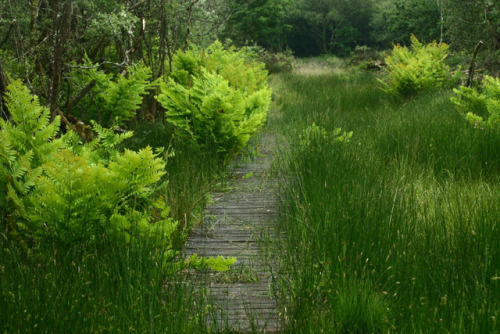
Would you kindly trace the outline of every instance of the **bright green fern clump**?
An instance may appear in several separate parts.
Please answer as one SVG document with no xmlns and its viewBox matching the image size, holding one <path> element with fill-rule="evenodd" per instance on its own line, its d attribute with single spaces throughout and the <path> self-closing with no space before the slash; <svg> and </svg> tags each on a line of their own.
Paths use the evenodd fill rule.
<svg viewBox="0 0 500 334">
<path fill-rule="evenodd" d="M 485 76 L 484 80 L 481 86 L 477 88 L 470 88 L 462 86 L 458 89 L 454 89 L 454 92 L 459 96 L 451 98 L 451 100 L 468 121 L 476 127 L 481 127 L 500 128 L 500 79 L 488 76 Z"/>
<path fill-rule="evenodd" d="M 53 122 L 49 124 L 50 113 L 48 109 L 40 106 L 38 98 L 31 96 L 28 89 L 18 80 L 9 85 L 6 95 L 7 106 L 13 116 L 11 121 L 0 120 L 0 160 L 1 164 L 0 173 L 0 200 L 3 204 L 0 209 L 6 214 L 11 211 L 13 203 L 19 203 L 19 197 L 30 193 L 35 184 L 35 180 L 41 173 L 42 164 L 52 159 L 53 155 L 63 146 L 63 138 L 56 138 L 60 124 L 60 120 L 57 116 Z"/>
<path fill-rule="evenodd" d="M 245 146 L 252 135 L 261 128 L 266 119 L 271 97 L 271 92 L 267 85 L 267 72 L 263 69 L 263 65 L 244 57 L 243 51 L 235 52 L 231 50 L 224 50 L 219 42 L 206 49 L 199 52 L 192 50 L 184 53 L 179 51 L 174 60 L 176 68 L 167 82 L 161 84 L 161 93 L 156 97 L 166 110 L 167 120 L 175 126 L 178 134 L 188 138 L 201 147 L 208 145 L 215 145 L 220 152 L 234 152 Z"/>
<path fill-rule="evenodd" d="M 158 236 L 168 240 L 171 234 L 175 231 L 176 223 L 168 219 L 168 208 L 159 206 L 153 201 L 158 197 L 152 195 L 163 174 L 164 162 L 154 154 L 149 147 L 138 152 L 127 151 L 118 155 L 106 166 L 101 163 L 95 164 L 91 163 L 82 156 L 78 156 L 67 150 L 63 150 L 57 154 L 54 161 L 43 164 L 43 174 L 35 180 L 35 191 L 24 199 L 22 208 L 30 230 L 43 239 L 54 239 L 68 245 L 90 240 L 96 236 L 105 234 L 129 242 L 131 236 L 147 236 L 161 232 Z M 158 219 L 154 220 L 150 212 L 159 210 Z"/>
<path fill-rule="evenodd" d="M 12 115 L 12 121 L 0 120 L 0 176 L 1 224 L 8 224 L 12 233 L 33 245 L 54 245 L 65 248 L 89 244 L 105 239 L 120 245 L 138 242 L 140 238 L 152 245 L 159 245 L 164 252 L 163 263 L 165 270 L 178 270 L 184 264 L 175 261 L 175 252 L 172 248 L 173 237 L 178 225 L 170 216 L 170 208 L 166 203 L 165 161 L 162 149 L 153 150 L 149 146 L 138 151 L 126 150 L 122 152 L 117 149 L 118 145 L 132 136 L 132 132 L 117 134 L 111 129 L 104 128 L 93 122 L 94 129 L 99 137 L 83 145 L 76 134 L 70 131 L 58 138 L 59 118 L 50 123 L 48 109 L 41 106 L 38 101 L 19 80 L 8 86 L 7 105 Z M 193 268 L 211 268 L 218 271 L 227 270 L 237 260 L 233 258 L 199 258 L 195 256 L 184 261 Z"/>
<path fill-rule="evenodd" d="M 341 143 L 344 142 L 349 142 L 352 137 L 353 132 L 342 132 L 342 128 L 336 128 L 332 131 L 327 131 L 324 127 L 313 124 L 304 129 L 302 133 L 299 135 L 301 147 L 307 148 L 314 145 L 322 145 L 325 143 L 332 142 L 330 143 L 337 142 Z"/>
<path fill-rule="evenodd" d="M 447 59 L 449 46 L 445 43 L 437 44 L 435 41 L 426 45 L 423 44 L 412 34 L 410 48 L 399 45 L 395 45 L 391 55 L 386 56 L 385 61 L 387 66 L 386 71 L 387 77 L 381 81 L 384 90 L 389 94 L 396 96 L 408 96 L 423 91 L 449 86 L 455 84 L 461 75 L 459 70 L 453 76 L 450 70 L 449 66 L 445 64 L 446 57 Z"/>
<path fill-rule="evenodd" d="M 16 81 L 8 87 L 7 104 L 12 116 L 12 121 L 1 120 L 0 171 L 0 196 L 4 203 L 3 214 L 9 214 L 20 231 L 27 237 L 42 241 L 50 240 L 67 245 L 90 241 L 100 236 L 106 235 L 112 238 L 128 241 L 134 236 L 158 236 L 168 241 L 176 227 L 176 222 L 167 217 L 169 210 L 159 190 L 167 184 L 163 180 L 165 161 L 149 147 L 137 152 L 126 150 L 122 153 L 114 147 L 133 133 L 119 135 L 94 124 L 99 137 L 93 141 L 84 145 L 79 142 L 76 134 L 71 132 L 57 139 L 59 118 L 50 124 L 48 109 L 40 106 L 37 100 L 20 81 Z"/>
</svg>

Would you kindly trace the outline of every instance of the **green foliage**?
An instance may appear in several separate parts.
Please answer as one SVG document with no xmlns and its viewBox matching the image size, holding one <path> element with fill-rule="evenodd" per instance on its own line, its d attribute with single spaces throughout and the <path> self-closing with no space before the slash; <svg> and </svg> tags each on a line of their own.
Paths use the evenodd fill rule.
<svg viewBox="0 0 500 334">
<path fill-rule="evenodd" d="M 254 92 L 267 89 L 267 84 L 268 74 L 263 63 L 256 60 L 254 55 L 248 48 L 243 48 L 238 51 L 232 48 L 226 50 L 220 42 L 216 41 L 206 49 L 199 52 L 202 64 L 209 72 L 214 72 L 220 75 L 229 82 L 229 85 L 247 95 L 254 93 Z"/>
<path fill-rule="evenodd" d="M 307 56 L 325 54 L 334 52 L 339 55 L 347 55 L 356 45 L 371 44 L 370 35 L 372 28 L 370 24 L 375 11 L 375 2 L 371 0 L 322 0 L 318 1 L 294 0 L 289 10 L 287 23 L 291 26 L 290 31 L 284 34 L 288 45 L 298 56 Z"/>
<path fill-rule="evenodd" d="M 387 75 L 385 79 L 380 81 L 383 85 L 385 91 L 389 94 L 396 96 L 409 96 L 422 91 L 427 91 L 452 85 L 457 82 L 460 75 L 458 70 L 455 75 L 451 74 L 450 69 L 445 63 L 448 53 L 449 46 L 443 43 L 439 45 L 435 42 L 424 45 L 412 34 L 410 48 L 398 44 L 394 46 L 392 54 L 386 56 L 385 61 L 387 66 L 386 71 Z"/>
<path fill-rule="evenodd" d="M 137 110 L 141 107 L 143 100 L 143 96 L 149 90 L 153 89 L 157 85 L 157 81 L 151 81 L 152 74 L 150 68 L 140 64 L 128 68 L 126 75 L 120 74 L 115 77 L 111 74 L 106 74 L 102 71 L 95 68 L 87 70 L 82 73 L 75 73 L 74 79 L 76 84 L 82 88 L 92 80 L 96 80 L 96 84 L 92 89 L 90 94 L 83 99 L 79 104 L 81 109 L 85 111 L 81 115 L 85 121 L 94 120 L 104 127 L 110 127 L 116 125 L 122 125 L 136 115 Z"/>
<path fill-rule="evenodd" d="M 497 130 L 500 126 L 500 79 L 489 76 L 485 76 L 481 86 L 477 88 L 472 88 L 461 86 L 453 91 L 458 95 L 450 99 L 457 107 L 463 116 L 475 127 L 489 127 Z"/>
<path fill-rule="evenodd" d="M 446 35 L 454 49 L 469 51 L 471 53 L 478 41 L 484 41 L 484 46 L 482 52 L 484 54 L 484 49 L 495 50 L 499 50 L 500 46 L 500 12 L 497 0 L 473 1 L 448 0 L 442 2 L 444 7 L 445 14 L 444 21 L 445 19 Z M 494 61 L 498 69 L 498 56 Z"/>
<path fill-rule="evenodd" d="M 428 41 L 436 40 L 440 38 L 440 12 L 441 8 L 440 1 L 432 0 L 407 0 L 403 1 L 383 0 L 376 3 L 377 9 L 374 13 L 371 35 L 374 41 L 386 47 L 390 46 L 393 43 L 406 43 L 409 41 L 408 37 L 413 33 L 423 40 Z"/>
<path fill-rule="evenodd" d="M 9 139 L 13 149 L 23 155 L 32 150 L 33 158 L 33 164 L 36 168 L 48 159 L 62 146 L 63 140 L 60 138 L 56 138 L 60 124 L 60 118 L 56 117 L 53 122 L 49 122 L 50 113 L 47 108 L 40 106 L 38 98 L 31 95 L 27 87 L 25 87 L 19 79 L 9 85 L 6 95 L 7 101 L 7 107 L 11 112 L 12 121 L 6 121 L 0 118 L 0 126 L 2 130 Z"/>
<path fill-rule="evenodd" d="M 8 87 L 7 104 L 12 115 L 12 121 L 0 120 L 2 141 L 1 150 L 2 174 L 1 197 L 13 204 L 9 211 L 16 212 L 18 229 L 38 241 L 54 240 L 58 243 L 69 245 L 90 241 L 104 234 L 129 242 L 131 236 L 160 237 L 165 240 L 169 240 L 177 224 L 168 217 L 169 209 L 156 191 L 167 184 L 161 181 L 166 163 L 148 147 L 137 152 L 126 150 L 121 154 L 114 146 L 133 134 L 114 135 L 111 130 L 95 127 L 101 137 L 85 145 L 79 144 L 75 138 L 76 134 L 70 132 L 61 138 L 56 138 L 59 126 L 59 118 L 50 123 L 48 110 L 40 106 L 37 99 L 18 80 Z"/>
<path fill-rule="evenodd" d="M 32 97 L 28 90 L 18 79 L 9 85 L 6 94 L 6 104 L 11 113 L 12 119 L 8 121 L 0 119 L 1 138 L 0 151 L 0 200 L 3 204 L 0 209 L 6 213 L 10 212 L 13 204 L 20 203 L 19 197 L 28 194 L 35 185 L 35 180 L 42 173 L 41 166 L 52 159 L 53 155 L 63 146 L 63 138 L 56 138 L 59 129 L 60 121 L 59 117 L 55 118 L 54 122 L 49 123 L 50 114 L 48 109 L 40 105 L 37 97 Z"/>
<path fill-rule="evenodd" d="M 289 8 L 290 0 L 258 0 L 254 1 L 238 0 L 230 2 L 230 12 L 232 13 L 222 33 L 222 37 L 229 38 L 238 46 L 242 46 L 254 44 L 270 49 L 277 50 L 282 47 L 281 34 L 291 27 L 283 23 L 286 15 L 286 10 Z"/>
<path fill-rule="evenodd" d="M 221 44 L 217 42 L 205 50 L 197 53 L 191 50 L 185 53 L 178 53 L 174 61 L 176 68 L 172 75 L 166 82 L 161 84 L 161 92 L 156 98 L 166 110 L 167 121 L 174 125 L 179 135 L 188 138 L 202 147 L 211 144 L 216 145 L 218 152 L 235 152 L 245 146 L 252 135 L 264 124 L 270 103 L 271 92 L 267 87 L 267 76 L 262 64 L 253 61 L 244 56 L 244 51 L 235 52 L 230 50 L 224 50 Z"/>
<path fill-rule="evenodd" d="M 90 241 L 97 236 L 106 234 L 113 238 L 129 242 L 131 236 L 154 237 L 169 240 L 177 225 L 168 216 L 168 209 L 160 198 L 152 195 L 163 174 L 164 162 L 154 154 L 149 147 L 138 152 L 126 151 L 112 159 L 108 166 L 90 163 L 82 156 L 73 155 L 70 151 L 64 150 L 57 154 L 54 162 L 43 164 L 43 175 L 35 180 L 35 191 L 24 199 L 23 211 L 27 213 L 26 224 L 35 236 L 45 240 L 55 239 L 59 243 L 71 245 Z"/>
</svg>

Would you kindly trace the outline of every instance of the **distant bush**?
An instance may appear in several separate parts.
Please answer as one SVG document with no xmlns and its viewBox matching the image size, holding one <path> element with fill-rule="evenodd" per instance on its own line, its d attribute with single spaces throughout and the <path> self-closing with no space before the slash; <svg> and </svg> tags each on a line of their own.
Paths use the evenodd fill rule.
<svg viewBox="0 0 500 334">
<path fill-rule="evenodd" d="M 453 89 L 457 96 L 450 99 L 457 107 L 464 117 L 472 124 L 476 127 L 483 127 L 500 128 L 500 79 L 488 76 L 485 76 L 481 85 L 477 88 L 471 88 L 462 86 L 458 89 Z"/>
<path fill-rule="evenodd" d="M 387 76 L 384 80 L 380 80 L 384 89 L 388 94 L 396 96 L 409 96 L 422 91 L 450 86 L 457 83 L 462 72 L 457 71 L 455 75 L 452 74 L 449 67 L 445 62 L 448 55 L 449 46 L 443 43 L 439 44 L 435 42 L 424 45 L 412 34 L 410 48 L 399 45 L 395 45 L 393 49 L 392 54 L 385 57 L 386 69 Z"/>
<path fill-rule="evenodd" d="M 294 67 L 294 62 L 295 60 L 291 51 L 289 51 L 274 53 L 269 52 L 263 49 L 258 51 L 258 59 L 265 64 L 265 68 L 270 74 L 291 72 Z"/>
<path fill-rule="evenodd" d="M 356 46 L 355 49 L 351 54 L 349 58 L 349 63 L 361 69 L 370 70 L 380 70 L 384 61 L 384 56 L 382 52 L 377 51 L 370 48 L 365 45 L 361 46 Z"/>
<path fill-rule="evenodd" d="M 247 144 L 252 134 L 261 128 L 265 121 L 270 104 L 271 92 L 267 85 L 267 73 L 263 64 L 254 60 L 242 50 L 236 51 L 231 49 L 225 50 L 220 42 L 216 42 L 205 50 L 199 50 L 193 49 L 186 52 L 178 52 L 174 58 L 174 70 L 169 78 L 161 84 L 161 92 L 156 98 L 166 110 L 166 120 L 175 126 L 178 135 L 188 138 L 202 148 L 208 145 L 214 145 L 219 152 L 236 152 Z"/>
</svg>

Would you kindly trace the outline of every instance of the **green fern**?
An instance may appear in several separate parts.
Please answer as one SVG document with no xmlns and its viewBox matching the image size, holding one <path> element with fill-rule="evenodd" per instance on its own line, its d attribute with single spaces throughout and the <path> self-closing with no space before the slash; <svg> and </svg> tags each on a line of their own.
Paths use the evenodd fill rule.
<svg viewBox="0 0 500 334">
<path fill-rule="evenodd" d="M 8 87 L 6 95 L 7 100 L 6 104 L 12 116 L 12 120 L 6 121 L 0 118 L 0 127 L 7 137 L 13 150 L 22 155 L 29 151 L 33 151 L 33 164 L 35 168 L 48 160 L 59 148 L 63 146 L 63 139 L 56 137 L 58 133 L 60 125 L 60 118 L 57 116 L 53 122 L 49 122 L 50 116 L 50 112 L 47 108 L 40 106 L 38 98 L 32 96 L 27 88 L 18 80 L 11 83 Z"/>
<path fill-rule="evenodd" d="M 459 70 L 452 76 L 449 66 L 444 63 L 448 55 L 449 46 L 445 43 L 437 44 L 435 41 L 426 45 L 422 44 L 414 35 L 411 35 L 411 48 L 399 45 L 394 46 L 392 54 L 386 56 L 385 61 L 387 66 L 385 71 L 387 75 L 385 79 L 379 81 L 383 84 L 383 89 L 389 94 L 396 96 L 408 96 L 423 91 L 449 86 L 457 83 L 462 74 Z"/>
<path fill-rule="evenodd" d="M 30 229 L 41 239 L 55 240 L 60 243 L 67 245 L 88 241 L 99 235 L 106 234 L 117 240 L 130 242 L 131 238 L 140 236 L 147 237 L 157 236 L 161 232 L 167 243 L 177 225 L 168 216 L 168 207 L 160 202 L 153 192 L 163 185 L 159 182 L 164 173 L 164 161 L 156 156 L 149 147 L 138 152 L 128 151 L 118 155 L 106 166 L 101 163 L 92 163 L 68 150 L 63 150 L 55 156 L 55 161 L 49 162 L 43 165 L 43 174 L 35 180 L 35 191 L 24 199 L 22 204 L 23 212 L 28 212 L 25 218 Z M 158 212 L 161 208 L 159 213 L 153 216 L 152 211 Z"/>
<path fill-rule="evenodd" d="M 500 126 L 500 79 L 488 76 L 485 76 L 484 80 L 481 86 L 477 88 L 470 88 L 462 86 L 458 89 L 454 89 L 454 91 L 457 96 L 451 98 L 451 100 L 457 107 L 460 112 L 470 123 L 476 127 L 486 127 L 498 129 Z"/>
<path fill-rule="evenodd" d="M 94 240 L 104 234 L 115 240 L 131 242 L 135 237 L 160 238 L 168 245 L 177 225 L 169 216 L 169 209 L 161 194 L 165 192 L 166 184 L 163 180 L 165 161 L 149 147 L 137 152 L 127 150 L 120 152 L 117 148 L 122 141 L 132 136 L 131 132 L 117 135 L 113 129 L 106 129 L 94 124 L 99 137 L 90 143 L 82 144 L 74 133 L 70 132 L 58 139 L 59 119 L 50 124 L 47 109 L 40 106 L 36 97 L 32 97 L 27 88 L 17 81 L 8 87 L 7 104 L 12 115 L 12 121 L 0 120 L 1 129 L 0 136 L 0 199 L 10 204 L 2 206 L 2 215 L 7 214 L 16 219 L 16 225 L 27 235 L 41 242 L 53 241 L 66 246 Z"/>
<path fill-rule="evenodd" d="M 103 124 L 108 126 L 113 125 L 119 125 L 133 117 L 136 111 L 142 103 L 142 96 L 146 91 L 155 87 L 157 82 L 151 82 L 151 69 L 145 66 L 137 65 L 129 69 L 129 73 L 128 77 L 123 76 L 119 76 L 116 82 L 110 81 L 107 88 L 98 95 L 102 98 L 104 111 L 103 116 Z"/>
<path fill-rule="evenodd" d="M 219 152 L 236 152 L 246 145 L 251 136 L 262 127 L 266 119 L 271 97 L 271 91 L 267 87 L 267 73 L 264 69 L 262 64 L 252 61 L 246 56 L 244 51 L 225 50 L 220 43 L 216 42 L 205 50 L 197 52 L 190 50 L 186 53 L 178 52 L 174 59 L 175 70 L 170 78 L 165 82 L 161 84 L 161 92 L 156 98 L 166 110 L 167 120 L 176 127 L 178 134 L 191 140 L 201 147 L 208 145 L 215 145 Z"/>
<path fill-rule="evenodd" d="M 79 101 L 79 109 L 84 111 L 78 116 L 88 124 L 92 119 L 104 127 L 120 126 L 135 116 L 137 111 L 141 106 L 143 100 L 143 96 L 149 90 L 157 86 L 158 81 L 151 81 L 152 74 L 150 68 L 140 64 L 127 68 L 127 75 L 117 75 L 107 74 L 98 69 L 96 65 L 87 60 L 88 65 L 90 69 L 83 71 L 74 71 L 71 76 L 73 85 L 82 89 L 93 80 L 97 83 L 92 88 L 91 92 Z"/>
<path fill-rule="evenodd" d="M 41 165 L 52 159 L 54 154 L 64 145 L 64 138 L 56 138 L 59 129 L 60 121 L 57 116 L 53 123 L 49 123 L 50 113 L 47 108 L 40 106 L 38 99 L 32 96 L 29 90 L 17 79 L 8 86 L 6 94 L 6 105 L 13 118 L 9 121 L 0 118 L 1 139 L 0 150 L 0 200 L 3 204 L 1 210 L 8 214 L 13 211 L 15 207 L 19 207 L 22 197 L 30 193 L 35 184 L 35 180 L 41 173 Z"/>
</svg>

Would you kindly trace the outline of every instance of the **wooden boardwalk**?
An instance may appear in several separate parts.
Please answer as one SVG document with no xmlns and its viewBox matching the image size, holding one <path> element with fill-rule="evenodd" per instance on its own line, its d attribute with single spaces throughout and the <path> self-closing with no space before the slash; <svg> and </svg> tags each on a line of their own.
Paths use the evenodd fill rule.
<svg viewBox="0 0 500 334">
<path fill-rule="evenodd" d="M 273 256 L 265 249 L 263 239 L 276 237 L 273 226 L 276 218 L 276 182 L 268 176 L 273 158 L 274 138 L 269 136 L 263 136 L 258 157 L 250 159 L 246 158 L 235 163 L 232 169 L 232 178 L 228 184 L 228 191 L 213 194 L 214 203 L 206 209 L 204 222 L 194 231 L 185 248 L 184 253 L 186 255 L 237 257 L 237 261 L 229 272 L 217 273 L 208 271 L 198 275 L 196 283 L 208 291 L 207 305 L 211 305 L 216 311 L 216 319 L 207 319 L 208 323 L 217 321 L 220 327 L 227 327 L 234 332 L 279 332 L 280 322 L 276 309 L 276 303 L 272 296 L 271 287 L 273 264 Z"/>
</svg>

